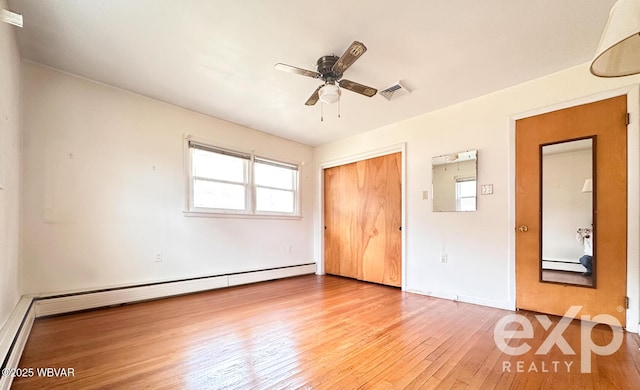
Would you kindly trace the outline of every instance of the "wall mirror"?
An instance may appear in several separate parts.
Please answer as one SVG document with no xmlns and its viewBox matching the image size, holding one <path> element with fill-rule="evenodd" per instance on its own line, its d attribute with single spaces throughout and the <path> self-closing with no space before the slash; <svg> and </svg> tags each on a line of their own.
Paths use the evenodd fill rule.
<svg viewBox="0 0 640 390">
<path fill-rule="evenodd" d="M 432 179 L 433 211 L 441 212 L 470 211 L 476 211 L 477 179 L 477 150 L 470 150 L 432 157 Z"/>
<path fill-rule="evenodd" d="M 541 146 L 541 227 L 540 238 L 541 246 L 540 281 L 595 287 L 596 274 L 594 213 L 595 163 L 595 137 L 570 141 Z"/>
</svg>

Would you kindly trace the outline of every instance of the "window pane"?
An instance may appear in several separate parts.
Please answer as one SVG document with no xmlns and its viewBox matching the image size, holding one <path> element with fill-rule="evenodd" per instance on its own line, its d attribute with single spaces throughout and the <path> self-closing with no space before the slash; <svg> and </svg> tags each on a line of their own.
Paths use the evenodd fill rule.
<svg viewBox="0 0 640 390">
<path fill-rule="evenodd" d="M 468 181 L 462 181 L 457 183 L 458 187 L 458 197 L 466 197 L 475 196 L 476 194 L 476 182 L 475 180 L 472 180 Z"/>
<path fill-rule="evenodd" d="M 297 174 L 296 170 L 256 162 L 254 167 L 255 175 L 255 181 L 256 185 L 292 190 L 294 189 L 294 179 Z"/>
<path fill-rule="evenodd" d="M 293 213 L 294 211 L 294 192 L 290 191 L 276 190 L 257 187 L 256 190 L 256 210 L 259 211 Z"/>
<path fill-rule="evenodd" d="M 461 198 L 458 200 L 459 204 L 459 207 L 457 211 L 475 211 L 476 209 L 476 198 L 474 197 L 471 197 L 467 198 Z"/>
<path fill-rule="evenodd" d="M 193 197 L 195 207 L 203 208 L 229 209 L 234 210 L 245 210 L 245 186 L 241 185 L 198 180 L 194 180 Z"/>
<path fill-rule="evenodd" d="M 208 151 L 192 148 L 192 159 L 193 175 L 197 177 L 201 177 L 219 180 L 230 181 L 240 183 L 245 183 L 245 176 L 247 160 L 242 158 L 220 154 Z"/>
</svg>

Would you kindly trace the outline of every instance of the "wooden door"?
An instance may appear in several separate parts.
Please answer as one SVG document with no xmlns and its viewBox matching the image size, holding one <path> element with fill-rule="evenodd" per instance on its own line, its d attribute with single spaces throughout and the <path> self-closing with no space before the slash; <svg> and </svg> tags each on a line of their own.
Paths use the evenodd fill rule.
<svg viewBox="0 0 640 390">
<path fill-rule="evenodd" d="M 624 326 L 626 317 L 625 300 L 626 296 L 627 174 L 627 138 L 626 117 L 627 109 L 626 96 L 614 98 L 523 119 L 516 121 L 516 304 L 518 308 L 563 316 L 570 306 L 583 306 L 580 315 L 608 314 L 614 317 Z M 596 265 L 594 288 L 582 287 L 541 281 L 541 145 L 595 136 L 594 217 L 593 223 L 595 231 L 594 257 Z M 520 231 L 518 227 L 528 227 L 528 231 Z"/>
<path fill-rule="evenodd" d="M 354 278 L 361 280 L 401 287 L 401 152 L 330 168 L 324 170 L 324 195 L 325 245 L 324 260 L 326 273 Z"/>
</svg>

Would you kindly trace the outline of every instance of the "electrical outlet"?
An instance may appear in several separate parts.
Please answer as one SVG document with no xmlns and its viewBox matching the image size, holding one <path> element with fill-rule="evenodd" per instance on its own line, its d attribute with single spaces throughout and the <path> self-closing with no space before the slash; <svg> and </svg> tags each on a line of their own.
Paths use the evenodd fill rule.
<svg viewBox="0 0 640 390">
<path fill-rule="evenodd" d="M 424 200 L 428 200 L 428 191 L 426 190 L 425 189 L 422 193 L 422 199 Z"/>
<path fill-rule="evenodd" d="M 287 247 L 287 251 L 288 253 L 292 253 L 293 251 L 293 246 L 292 244 L 288 244 Z"/>
<path fill-rule="evenodd" d="M 448 261 L 448 257 L 446 252 L 441 252 L 440 257 L 440 261 L 443 263 L 447 263 Z"/>
<path fill-rule="evenodd" d="M 161 251 L 158 251 L 154 252 L 154 262 L 162 262 L 162 253 Z"/>
</svg>

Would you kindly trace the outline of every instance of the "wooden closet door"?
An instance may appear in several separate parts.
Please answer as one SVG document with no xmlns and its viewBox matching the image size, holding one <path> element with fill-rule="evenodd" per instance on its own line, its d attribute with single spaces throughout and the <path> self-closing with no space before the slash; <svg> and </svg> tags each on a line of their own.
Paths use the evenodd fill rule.
<svg viewBox="0 0 640 390">
<path fill-rule="evenodd" d="M 400 287 L 402 282 L 401 273 L 401 152 L 330 168 L 324 170 L 325 269 L 326 273 L 354 278 L 366 281 Z"/>
</svg>

